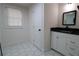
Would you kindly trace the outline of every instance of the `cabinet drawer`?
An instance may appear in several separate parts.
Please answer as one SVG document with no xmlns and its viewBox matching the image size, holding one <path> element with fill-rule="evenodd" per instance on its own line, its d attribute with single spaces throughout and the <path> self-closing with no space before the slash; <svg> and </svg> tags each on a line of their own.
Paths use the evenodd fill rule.
<svg viewBox="0 0 79 59">
<path fill-rule="evenodd" d="M 70 39 L 72 40 L 68 39 L 66 40 L 66 44 L 70 45 L 69 46 L 73 45 L 79 47 L 79 41 L 78 41 L 75 39 Z"/>
<path fill-rule="evenodd" d="M 79 42 L 79 35 L 72 35 L 68 34 L 67 36 L 68 40 L 74 41 L 75 42 Z"/>
</svg>

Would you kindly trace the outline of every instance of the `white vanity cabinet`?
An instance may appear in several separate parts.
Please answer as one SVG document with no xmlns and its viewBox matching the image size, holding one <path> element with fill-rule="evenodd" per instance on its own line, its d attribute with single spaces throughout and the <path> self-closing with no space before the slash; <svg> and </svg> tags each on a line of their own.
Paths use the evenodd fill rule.
<svg viewBox="0 0 79 59">
<path fill-rule="evenodd" d="M 79 54 L 79 35 L 74 35 L 65 33 L 57 32 L 52 31 L 51 36 L 52 34 L 51 38 L 52 36 L 51 41 L 51 48 L 55 49 L 56 50 L 64 55 L 70 56 L 74 55 L 72 56 L 78 56 Z"/>
</svg>

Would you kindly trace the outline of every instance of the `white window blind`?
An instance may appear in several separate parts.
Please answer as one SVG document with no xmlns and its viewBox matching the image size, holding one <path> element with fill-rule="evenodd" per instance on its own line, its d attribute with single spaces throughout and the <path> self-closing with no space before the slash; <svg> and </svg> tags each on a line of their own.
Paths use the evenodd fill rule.
<svg viewBox="0 0 79 59">
<path fill-rule="evenodd" d="M 20 10 L 11 8 L 8 8 L 8 26 L 22 26 L 22 14 Z"/>
</svg>

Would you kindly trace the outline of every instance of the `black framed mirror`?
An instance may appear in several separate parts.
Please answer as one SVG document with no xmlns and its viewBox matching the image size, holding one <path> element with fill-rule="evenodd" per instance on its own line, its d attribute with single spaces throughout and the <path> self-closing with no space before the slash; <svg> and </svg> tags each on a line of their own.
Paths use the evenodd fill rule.
<svg viewBox="0 0 79 59">
<path fill-rule="evenodd" d="M 72 10 L 74 11 L 64 12 L 63 15 L 62 24 L 66 26 L 72 26 L 76 24 L 76 17 L 77 11 L 76 10 Z"/>
</svg>

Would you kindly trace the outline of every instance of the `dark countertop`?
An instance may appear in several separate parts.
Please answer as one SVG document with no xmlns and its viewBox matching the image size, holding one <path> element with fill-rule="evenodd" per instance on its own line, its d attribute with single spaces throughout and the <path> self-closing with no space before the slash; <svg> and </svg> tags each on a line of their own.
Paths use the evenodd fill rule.
<svg viewBox="0 0 79 59">
<path fill-rule="evenodd" d="M 59 27 L 56 27 L 52 28 L 49 30 L 57 32 L 66 33 L 70 34 L 79 35 L 79 29 L 75 28 L 67 28 Z"/>
</svg>

